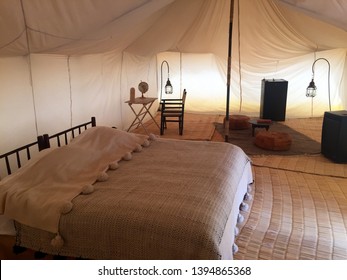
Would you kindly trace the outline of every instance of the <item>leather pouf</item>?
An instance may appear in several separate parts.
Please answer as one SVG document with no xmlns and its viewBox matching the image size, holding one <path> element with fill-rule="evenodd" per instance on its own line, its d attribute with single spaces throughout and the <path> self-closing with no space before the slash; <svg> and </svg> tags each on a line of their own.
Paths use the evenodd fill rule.
<svg viewBox="0 0 347 280">
<path fill-rule="evenodd" d="M 291 146 L 292 142 L 292 137 L 287 133 L 278 132 L 270 131 L 261 131 L 256 134 L 256 135 L 254 144 L 258 147 L 268 150 L 280 151 L 289 150 Z"/>
<path fill-rule="evenodd" d="M 249 124 L 250 117 L 243 115 L 231 115 L 229 118 L 229 129 L 232 130 L 239 130 L 246 129 L 250 128 L 250 122 Z"/>
</svg>

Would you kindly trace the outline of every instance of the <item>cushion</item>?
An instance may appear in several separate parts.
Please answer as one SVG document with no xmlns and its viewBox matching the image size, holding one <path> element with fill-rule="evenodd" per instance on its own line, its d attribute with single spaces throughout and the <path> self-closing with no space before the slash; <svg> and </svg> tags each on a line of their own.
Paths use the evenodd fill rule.
<svg viewBox="0 0 347 280">
<path fill-rule="evenodd" d="M 232 130 L 237 130 L 248 129 L 250 126 L 250 122 L 249 124 L 250 117 L 243 115 L 231 115 L 229 119 L 229 129 Z"/>
<path fill-rule="evenodd" d="M 289 150 L 291 146 L 292 141 L 292 137 L 287 133 L 271 131 L 261 131 L 256 134 L 254 144 L 259 147 L 268 150 L 273 150 L 278 151 L 285 150 Z"/>
</svg>

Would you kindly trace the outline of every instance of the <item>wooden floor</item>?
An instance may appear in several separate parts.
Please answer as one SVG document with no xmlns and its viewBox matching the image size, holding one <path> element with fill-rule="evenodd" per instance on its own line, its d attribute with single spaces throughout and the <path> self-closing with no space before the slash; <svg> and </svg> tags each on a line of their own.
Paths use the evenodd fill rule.
<svg viewBox="0 0 347 280">
<path fill-rule="evenodd" d="M 335 164 L 321 155 L 280 156 L 255 156 L 251 158 L 253 162 L 254 183 L 252 187 L 253 198 L 250 203 L 250 210 L 243 213 L 245 221 L 239 225 L 240 232 L 236 240 L 239 251 L 234 255 L 235 259 L 269 259 L 273 260 L 282 259 L 347 259 L 347 164 Z M 286 124 L 313 139 L 320 142 L 322 122 L 320 118 L 306 119 L 286 120 Z M 16 258 L 27 259 L 31 258 L 32 254 L 27 252 L 19 255 L 5 255 L 5 251 L 10 251 L 11 238 L 7 248 L 0 248 L 0 259 Z M 224 141 L 224 137 L 215 132 L 212 137 L 211 141 Z M 205 116 L 201 119 L 209 119 L 215 123 L 216 118 L 209 118 Z M 173 133 L 178 134 L 176 126 Z M 217 121 L 222 121 L 223 117 L 219 117 Z M 192 121 L 192 126 L 197 123 Z M 188 121 L 185 126 L 189 126 Z M 184 128 L 193 131 L 187 127 Z"/>
</svg>

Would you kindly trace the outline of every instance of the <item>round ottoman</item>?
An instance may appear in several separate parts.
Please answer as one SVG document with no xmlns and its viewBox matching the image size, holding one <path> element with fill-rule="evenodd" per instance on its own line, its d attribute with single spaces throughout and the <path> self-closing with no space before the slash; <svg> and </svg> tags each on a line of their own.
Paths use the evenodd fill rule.
<svg viewBox="0 0 347 280">
<path fill-rule="evenodd" d="M 250 118 L 248 116 L 242 115 L 231 115 L 229 119 L 229 129 L 232 130 L 238 130 L 247 129 L 250 127 L 250 123 L 249 122 Z"/>
<path fill-rule="evenodd" d="M 256 146 L 267 150 L 281 151 L 288 150 L 290 149 L 292 141 L 292 137 L 289 134 L 280 132 L 266 131 L 261 131 L 256 134 L 256 135 L 254 143 Z"/>
</svg>

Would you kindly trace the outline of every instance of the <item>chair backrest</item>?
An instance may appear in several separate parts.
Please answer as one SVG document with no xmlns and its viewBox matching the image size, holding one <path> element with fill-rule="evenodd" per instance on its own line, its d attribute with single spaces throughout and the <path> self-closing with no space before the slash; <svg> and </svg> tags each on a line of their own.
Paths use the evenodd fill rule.
<svg viewBox="0 0 347 280">
<path fill-rule="evenodd" d="M 170 114 L 174 113 L 179 114 L 183 114 L 184 112 L 184 107 L 187 93 L 185 89 L 184 90 L 182 96 L 182 98 L 178 99 L 164 99 L 161 101 L 162 107 L 162 113 L 167 114 L 165 113 L 170 113 Z"/>
<path fill-rule="evenodd" d="M 182 97 L 182 102 L 184 105 L 186 98 L 187 93 L 186 89 L 184 89 Z"/>
<path fill-rule="evenodd" d="M 178 122 L 179 124 L 179 134 L 182 135 L 183 133 L 184 111 L 184 107 L 187 93 L 185 89 L 184 89 L 183 93 L 182 98 L 178 99 L 170 99 L 162 100 L 161 102 L 162 108 L 161 113 L 161 117 L 160 134 L 163 135 L 164 131 L 167 127 L 167 122 Z"/>
</svg>

